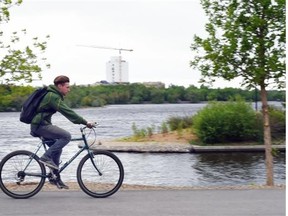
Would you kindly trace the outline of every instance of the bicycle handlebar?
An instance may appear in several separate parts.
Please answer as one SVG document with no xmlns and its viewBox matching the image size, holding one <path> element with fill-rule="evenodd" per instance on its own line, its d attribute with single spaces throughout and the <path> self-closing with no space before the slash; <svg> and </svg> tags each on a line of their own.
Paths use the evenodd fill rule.
<svg viewBox="0 0 288 216">
<path fill-rule="evenodd" d="M 100 125 L 98 124 L 100 123 L 95 122 L 93 126 L 91 126 L 93 127 L 89 129 L 95 128 Z M 89 127 L 85 126 L 80 129 L 82 131 L 86 129 L 87 128 Z"/>
</svg>

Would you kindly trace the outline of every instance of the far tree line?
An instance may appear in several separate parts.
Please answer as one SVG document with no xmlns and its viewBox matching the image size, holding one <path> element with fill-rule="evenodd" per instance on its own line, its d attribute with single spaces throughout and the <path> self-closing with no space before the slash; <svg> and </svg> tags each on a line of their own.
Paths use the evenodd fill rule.
<svg viewBox="0 0 288 216">
<path fill-rule="evenodd" d="M 134 83 L 130 84 L 106 85 L 99 85 L 95 86 L 91 85 L 86 86 L 72 85 L 71 87 L 71 91 L 65 99 L 66 103 L 73 108 L 88 107 L 99 107 L 114 104 L 141 104 L 150 103 L 154 104 L 171 103 L 197 103 L 209 101 L 227 101 L 239 96 L 249 102 L 260 101 L 260 92 L 256 89 L 248 90 L 237 88 L 210 88 L 206 86 L 197 87 L 192 85 L 188 87 L 173 85 L 168 86 L 170 87 L 156 87 L 146 86 L 143 84 Z M 30 86 L 0 85 L 0 111 L 20 111 L 23 101 L 37 88 Z M 285 91 L 271 90 L 268 93 L 268 101 L 285 101 L 286 96 Z"/>
</svg>

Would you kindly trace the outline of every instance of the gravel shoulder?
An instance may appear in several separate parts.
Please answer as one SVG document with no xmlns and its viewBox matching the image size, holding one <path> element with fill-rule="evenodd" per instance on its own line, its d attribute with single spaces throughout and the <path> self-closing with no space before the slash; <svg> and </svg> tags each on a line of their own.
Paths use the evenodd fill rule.
<svg viewBox="0 0 288 216">
<path fill-rule="evenodd" d="M 120 189 L 121 191 L 125 191 L 146 190 L 256 190 L 263 189 L 267 190 L 272 189 L 280 189 L 284 190 L 286 189 L 286 185 L 265 186 L 266 185 L 250 185 L 230 186 L 215 186 L 195 187 L 179 187 L 159 186 L 138 185 L 133 185 L 123 184 Z M 60 191 L 81 191 L 80 187 L 79 187 L 77 182 L 64 182 L 69 186 L 69 190 L 65 190 L 63 189 Z M 59 191 L 59 190 L 55 185 L 51 185 L 51 184 L 47 182 L 44 186 L 42 190 L 45 191 Z"/>
</svg>

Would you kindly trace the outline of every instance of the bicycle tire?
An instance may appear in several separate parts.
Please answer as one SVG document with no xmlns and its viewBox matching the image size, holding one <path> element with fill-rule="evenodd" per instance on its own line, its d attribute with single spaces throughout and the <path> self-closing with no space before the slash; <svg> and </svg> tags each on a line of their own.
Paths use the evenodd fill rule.
<svg viewBox="0 0 288 216">
<path fill-rule="evenodd" d="M 19 150 L 10 153 L 4 157 L 0 163 L 0 187 L 4 193 L 13 198 L 18 199 L 24 199 L 29 198 L 37 194 L 45 184 L 45 180 L 46 170 L 44 165 L 39 162 L 39 157 L 31 152 L 24 150 Z M 39 176 L 31 176 L 31 174 L 36 174 Z"/>
<path fill-rule="evenodd" d="M 103 150 L 98 150 L 93 152 L 91 156 L 89 153 L 81 159 L 77 169 L 77 180 L 80 187 L 85 193 L 92 197 L 97 198 L 104 198 L 110 196 L 119 190 L 123 182 L 124 176 L 124 169 L 122 164 L 120 160 L 116 155 L 111 152 Z M 102 173 L 101 177 L 98 172 L 93 165 L 90 159 L 91 157 L 94 162 L 97 168 Z"/>
</svg>

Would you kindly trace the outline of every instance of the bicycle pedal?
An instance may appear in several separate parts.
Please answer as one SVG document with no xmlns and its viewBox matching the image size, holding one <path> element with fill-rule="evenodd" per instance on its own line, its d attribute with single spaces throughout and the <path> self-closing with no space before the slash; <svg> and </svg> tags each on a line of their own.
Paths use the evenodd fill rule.
<svg viewBox="0 0 288 216">
<path fill-rule="evenodd" d="M 57 184 L 55 184 L 57 188 L 61 190 L 62 188 L 63 190 L 63 187 L 56 183 Z"/>
<path fill-rule="evenodd" d="M 61 189 L 65 189 L 68 190 L 69 188 L 69 187 L 65 185 L 64 187 L 64 185 L 60 185 L 57 183 L 55 184 L 57 188 L 61 190 Z"/>
</svg>

